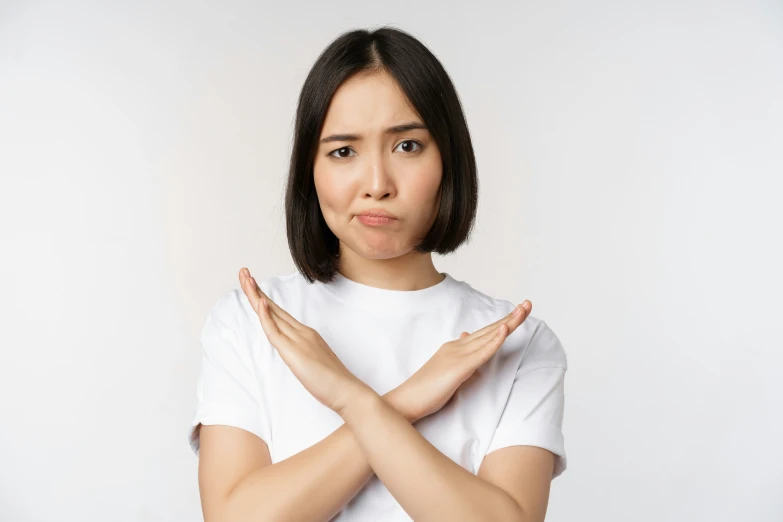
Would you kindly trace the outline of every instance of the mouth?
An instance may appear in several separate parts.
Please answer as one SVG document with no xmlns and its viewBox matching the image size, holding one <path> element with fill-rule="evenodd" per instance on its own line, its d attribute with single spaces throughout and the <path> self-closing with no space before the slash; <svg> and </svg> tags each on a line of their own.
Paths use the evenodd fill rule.
<svg viewBox="0 0 783 522">
<path fill-rule="evenodd" d="M 386 225 L 397 221 L 397 218 L 387 213 L 375 211 L 370 211 L 363 213 L 356 216 L 359 221 L 364 224 L 370 226 L 375 226 Z"/>
<path fill-rule="evenodd" d="M 356 216 L 363 217 L 382 218 L 393 219 L 397 219 L 396 216 L 388 212 L 378 209 L 371 210 L 365 211 Z"/>
</svg>

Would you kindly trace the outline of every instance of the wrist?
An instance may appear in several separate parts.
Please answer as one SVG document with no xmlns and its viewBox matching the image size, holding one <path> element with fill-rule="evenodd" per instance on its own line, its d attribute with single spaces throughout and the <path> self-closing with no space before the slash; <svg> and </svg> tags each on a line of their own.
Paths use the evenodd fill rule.
<svg viewBox="0 0 783 522">
<path fill-rule="evenodd" d="M 362 386 L 353 392 L 343 408 L 335 411 L 344 419 L 345 423 L 350 425 L 353 420 L 360 418 L 364 418 L 373 410 L 384 404 L 389 405 L 387 400 L 367 385 Z"/>
<path fill-rule="evenodd" d="M 386 393 L 382 398 L 411 424 L 419 420 L 419 417 L 410 405 L 410 401 L 406 397 L 403 386 L 398 386 L 398 387 Z"/>
</svg>

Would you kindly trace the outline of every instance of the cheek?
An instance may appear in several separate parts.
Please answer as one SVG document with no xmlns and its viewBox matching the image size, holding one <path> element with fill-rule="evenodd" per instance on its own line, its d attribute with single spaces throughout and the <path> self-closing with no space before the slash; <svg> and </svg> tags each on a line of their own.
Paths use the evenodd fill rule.
<svg viewBox="0 0 783 522">
<path fill-rule="evenodd" d="M 345 212 L 349 207 L 350 200 L 348 187 L 340 183 L 338 176 L 334 175 L 327 170 L 314 170 L 314 182 L 320 205 L 325 218 L 334 213 Z"/>
<path fill-rule="evenodd" d="M 437 200 L 439 190 L 442 178 L 442 172 L 439 164 L 432 167 L 421 170 L 414 175 L 410 177 L 411 183 L 409 189 L 409 193 L 412 200 L 416 205 L 420 205 L 421 210 L 424 211 Z"/>
</svg>

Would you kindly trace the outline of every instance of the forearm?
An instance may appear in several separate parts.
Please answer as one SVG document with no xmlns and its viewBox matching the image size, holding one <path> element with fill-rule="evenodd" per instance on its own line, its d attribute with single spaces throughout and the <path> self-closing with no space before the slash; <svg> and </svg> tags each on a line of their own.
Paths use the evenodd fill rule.
<svg viewBox="0 0 783 522">
<path fill-rule="evenodd" d="M 443 454 L 415 429 L 407 420 L 375 393 L 371 391 L 347 407 L 342 416 L 356 438 L 363 453 L 375 473 L 411 518 L 421 522 L 449 520 L 472 521 L 525 521 L 523 511 L 512 497 L 500 488 L 476 476 Z"/>
<path fill-rule="evenodd" d="M 234 522 L 273 520 L 312 522 L 328 521 L 354 497 L 374 473 L 350 428 L 344 424 L 342 426 L 314 445 L 280 462 L 263 467 L 249 474 L 232 490 L 223 506 L 218 520 Z M 401 403 L 399 395 L 393 390 L 382 398 L 406 423 L 414 420 Z"/>
</svg>

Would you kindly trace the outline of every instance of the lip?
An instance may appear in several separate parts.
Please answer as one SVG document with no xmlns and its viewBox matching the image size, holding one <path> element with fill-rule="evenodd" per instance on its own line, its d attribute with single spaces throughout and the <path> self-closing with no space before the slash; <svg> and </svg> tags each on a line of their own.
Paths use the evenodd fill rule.
<svg viewBox="0 0 783 522">
<path fill-rule="evenodd" d="M 392 223 L 398 219 L 397 217 L 390 213 L 379 209 L 373 209 L 364 211 L 356 216 L 358 221 L 367 226 L 375 227 L 387 225 Z"/>
<path fill-rule="evenodd" d="M 359 216 L 365 216 L 373 218 L 380 218 L 395 219 L 399 219 L 395 215 L 380 209 L 369 209 L 371 210 L 364 211 L 356 215 Z"/>
</svg>

